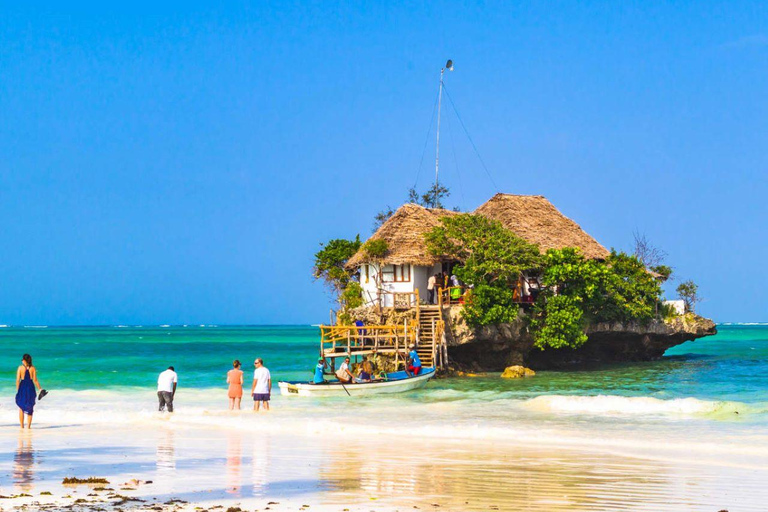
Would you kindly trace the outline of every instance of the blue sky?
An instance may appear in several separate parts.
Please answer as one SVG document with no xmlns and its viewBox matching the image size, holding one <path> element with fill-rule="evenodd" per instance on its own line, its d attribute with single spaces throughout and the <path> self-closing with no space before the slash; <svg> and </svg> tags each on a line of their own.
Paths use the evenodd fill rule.
<svg viewBox="0 0 768 512">
<path fill-rule="evenodd" d="M 666 250 L 678 276 L 698 281 L 704 299 L 699 311 L 719 321 L 767 321 L 768 277 L 765 271 L 768 182 L 768 6 L 757 2 L 424 2 L 393 6 L 391 2 L 221 3 L 213 7 L 192 3 L 137 2 L 125 7 L 73 2 L 68 8 L 5 2 L 0 20 L 0 262 L 0 324 L 318 323 L 327 320 L 330 305 L 323 287 L 310 278 L 312 255 L 324 239 L 370 234 L 373 214 L 385 205 L 399 205 L 415 181 L 424 189 L 432 175 L 434 143 L 430 140 L 419 171 L 442 63 L 452 57 L 456 70 L 445 79 L 449 91 L 500 192 L 544 195 L 606 246 L 629 249 L 635 229 Z M 472 210 L 496 191 L 449 108 L 442 133 L 442 177 L 453 192 L 451 204 Z"/>
</svg>

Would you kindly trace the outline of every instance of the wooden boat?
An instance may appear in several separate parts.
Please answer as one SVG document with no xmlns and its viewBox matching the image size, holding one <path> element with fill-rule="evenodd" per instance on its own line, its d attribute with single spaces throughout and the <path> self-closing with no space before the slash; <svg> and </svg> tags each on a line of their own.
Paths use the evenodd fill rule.
<svg viewBox="0 0 768 512">
<path fill-rule="evenodd" d="M 426 385 L 429 380 L 435 376 L 435 368 L 423 368 L 421 373 L 416 376 L 410 376 L 404 371 L 400 371 L 386 374 L 385 378 L 369 382 L 344 384 L 337 380 L 326 382 L 322 384 L 316 384 L 309 382 L 289 382 L 283 381 L 278 383 L 282 395 L 311 396 L 315 397 L 338 396 L 357 396 L 404 392 L 420 388 Z"/>
</svg>

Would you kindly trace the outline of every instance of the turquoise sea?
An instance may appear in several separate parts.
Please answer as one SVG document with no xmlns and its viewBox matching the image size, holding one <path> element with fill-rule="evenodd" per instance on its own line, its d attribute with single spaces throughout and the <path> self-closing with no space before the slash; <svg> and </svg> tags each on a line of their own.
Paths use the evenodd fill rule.
<svg viewBox="0 0 768 512">
<path fill-rule="evenodd" d="M 276 380 L 308 379 L 318 353 L 318 328 L 309 326 L 119 326 L 112 327 L 0 327 L 0 366 L 7 369 L 0 383 L 0 389 L 8 395 L 14 386 L 14 372 L 24 352 L 32 354 L 44 386 L 51 390 L 85 390 L 153 387 L 158 373 L 171 364 L 175 367 L 180 377 L 180 385 L 189 388 L 223 387 L 223 379 L 233 359 L 240 359 L 247 371 L 255 357 L 262 357 Z M 427 394 L 447 390 L 459 391 L 465 394 L 504 393 L 507 397 L 531 398 L 543 395 L 608 395 L 664 399 L 689 398 L 737 402 L 759 407 L 768 400 L 768 325 L 719 325 L 719 334 L 672 348 L 661 361 L 613 365 L 587 370 L 556 372 L 539 372 L 535 378 L 516 381 L 501 380 L 495 375 L 484 378 L 464 378 L 439 380 L 430 384 Z"/>
<path fill-rule="evenodd" d="M 743 442 L 739 449 L 748 448 L 750 436 L 768 434 L 768 325 L 720 325 L 719 334 L 675 347 L 660 361 L 614 365 L 573 371 L 542 371 L 532 378 L 505 381 L 497 373 L 475 378 L 434 379 L 424 390 L 364 399 L 300 399 L 280 396 L 276 384 L 280 380 L 309 380 L 319 349 L 317 328 L 309 326 L 225 326 L 0 327 L 0 362 L 6 370 L 0 384 L 0 391 L 8 398 L 0 404 L 0 413 L 14 417 L 14 372 L 24 352 L 32 354 L 41 384 L 51 392 L 38 406 L 40 421 L 70 420 L 121 423 L 150 419 L 156 408 L 155 386 L 158 373 L 173 364 L 179 376 L 176 421 L 203 425 L 227 406 L 225 376 L 234 358 L 242 361 L 248 387 L 253 358 L 261 357 L 273 375 L 273 405 L 289 429 L 309 421 L 332 433 L 341 426 L 392 432 L 405 426 L 428 437 L 504 439 L 513 428 L 519 436 L 575 436 L 576 442 L 590 442 L 597 428 L 602 435 L 623 443 L 628 433 L 640 429 L 647 435 L 670 431 L 673 425 L 682 440 L 717 444 L 724 435 Z"/>
</svg>

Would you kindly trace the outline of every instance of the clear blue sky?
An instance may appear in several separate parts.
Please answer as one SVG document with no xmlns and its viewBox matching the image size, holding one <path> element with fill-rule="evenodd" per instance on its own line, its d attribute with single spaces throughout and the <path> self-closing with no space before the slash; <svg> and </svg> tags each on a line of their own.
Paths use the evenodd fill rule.
<svg viewBox="0 0 768 512">
<path fill-rule="evenodd" d="M 211 8 L 192 3 L 133 2 L 127 7 L 75 2 L 67 9 L 5 1 L 0 23 L 0 324 L 318 323 L 328 319 L 329 298 L 310 274 L 312 254 L 326 238 L 370 234 L 373 214 L 386 204 L 397 206 L 417 177 L 442 63 L 452 57 L 456 70 L 446 78 L 450 94 L 501 192 L 544 195 L 606 246 L 628 249 L 635 229 L 666 250 L 678 276 L 697 280 L 705 299 L 699 310 L 719 321 L 767 321 L 768 121 L 768 7 L 762 2 L 533 2 L 435 2 L 393 6 L 391 2 L 308 3 L 222 2 Z M 450 111 L 443 132 L 443 178 L 453 191 L 452 203 L 471 210 L 496 192 Z M 434 142 L 429 142 L 418 185 L 425 188 L 432 173 Z"/>
</svg>

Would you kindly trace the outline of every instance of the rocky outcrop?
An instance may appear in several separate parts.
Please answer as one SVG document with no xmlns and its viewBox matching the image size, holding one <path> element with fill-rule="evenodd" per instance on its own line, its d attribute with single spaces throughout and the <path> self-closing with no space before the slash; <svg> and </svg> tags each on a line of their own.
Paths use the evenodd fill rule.
<svg viewBox="0 0 768 512">
<path fill-rule="evenodd" d="M 467 325 L 461 313 L 461 305 L 443 309 L 443 318 L 446 324 L 445 333 L 450 363 L 456 372 L 473 373 L 488 371 L 501 371 L 510 366 L 520 365 L 536 370 L 565 368 L 615 362 L 644 361 L 659 359 L 667 349 L 685 342 L 716 334 L 716 325 L 711 320 L 691 314 L 647 323 L 602 323 L 591 325 L 587 330 L 588 341 L 577 349 L 549 349 L 541 350 L 534 346 L 534 340 L 528 326 L 528 319 L 522 309 L 514 322 L 475 328 Z M 372 325 L 379 324 L 398 325 L 415 318 L 415 310 L 397 311 L 387 308 L 380 310 L 370 307 L 361 307 L 351 311 L 353 318 Z"/>
<path fill-rule="evenodd" d="M 538 370 L 563 368 L 615 362 L 647 361 L 661 358 L 667 349 L 685 342 L 716 334 L 716 325 L 711 320 L 690 314 L 664 321 L 659 320 L 646 323 L 603 323 L 592 325 L 587 329 L 588 341 L 577 349 L 537 349 L 522 313 L 515 322 L 477 328 L 467 326 L 460 314 L 459 308 L 445 311 L 446 337 L 449 347 L 449 358 L 456 367 L 465 371 L 503 371 L 507 366 L 522 365 Z"/>
</svg>

